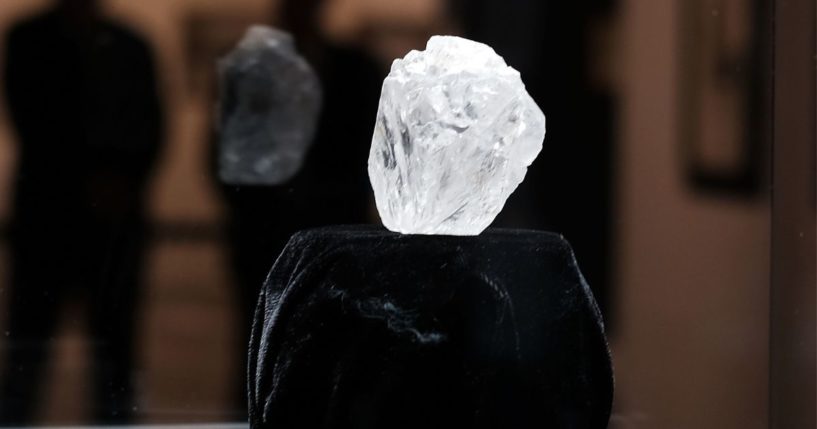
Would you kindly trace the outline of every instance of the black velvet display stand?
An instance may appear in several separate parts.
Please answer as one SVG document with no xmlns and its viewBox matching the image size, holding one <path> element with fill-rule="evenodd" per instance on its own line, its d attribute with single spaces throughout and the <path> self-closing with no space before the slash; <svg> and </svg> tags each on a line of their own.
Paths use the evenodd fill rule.
<svg viewBox="0 0 817 429">
<path fill-rule="evenodd" d="M 293 237 L 271 271 L 259 299 L 249 351 L 249 407 L 251 428 L 606 428 L 610 413 L 613 393 L 612 368 L 601 317 L 592 294 L 581 275 L 568 243 L 559 235 L 533 231 L 489 230 L 476 237 L 402 235 L 371 227 L 334 227 L 300 232 Z"/>
</svg>

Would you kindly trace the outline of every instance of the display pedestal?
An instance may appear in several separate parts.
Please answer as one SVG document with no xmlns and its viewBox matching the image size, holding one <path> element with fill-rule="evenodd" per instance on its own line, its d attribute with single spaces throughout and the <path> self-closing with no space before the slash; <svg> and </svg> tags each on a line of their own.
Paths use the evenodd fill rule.
<svg viewBox="0 0 817 429">
<path fill-rule="evenodd" d="M 609 418 L 613 392 L 612 368 L 601 317 L 592 295 L 580 273 L 568 243 L 559 235 L 533 231 L 489 230 L 476 237 L 402 235 L 372 227 L 333 227 L 296 233 L 270 272 L 258 302 L 249 354 L 249 392 L 251 428 L 605 428 Z"/>
</svg>

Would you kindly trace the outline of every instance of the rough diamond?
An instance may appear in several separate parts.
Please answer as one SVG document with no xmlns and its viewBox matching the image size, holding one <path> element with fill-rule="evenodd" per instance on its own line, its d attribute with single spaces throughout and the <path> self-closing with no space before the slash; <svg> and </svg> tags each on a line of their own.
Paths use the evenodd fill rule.
<svg viewBox="0 0 817 429">
<path fill-rule="evenodd" d="M 384 81 L 368 164 L 369 175 L 382 223 L 390 230 L 408 234 L 476 235 L 488 227 L 501 210 L 509 196 L 523 180 L 528 167 L 540 152 L 545 133 L 545 116 L 526 91 L 519 73 L 511 67 L 487 45 L 453 36 L 434 36 L 429 40 L 425 51 L 413 51 L 393 63 L 389 74 Z"/>
</svg>

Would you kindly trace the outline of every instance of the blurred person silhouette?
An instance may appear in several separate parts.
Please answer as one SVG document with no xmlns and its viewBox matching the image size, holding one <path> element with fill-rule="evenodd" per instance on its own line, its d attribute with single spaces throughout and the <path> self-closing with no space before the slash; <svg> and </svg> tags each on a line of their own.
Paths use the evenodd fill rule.
<svg viewBox="0 0 817 429">
<path fill-rule="evenodd" d="M 128 422 L 135 410 L 133 378 L 133 337 L 146 234 L 144 207 L 145 186 L 161 144 L 162 120 L 151 50 L 138 35 L 103 18 L 96 0 L 60 0 L 52 9 L 15 25 L 8 35 L 5 74 L 6 101 L 18 144 L 18 162 L 10 236 L 12 273 L 5 300 L 8 305 L 7 336 L 0 382 L 0 424 L 24 424 L 33 420 L 42 396 L 49 357 L 62 311 L 68 302 L 79 301 L 86 314 L 93 384 L 92 413 L 97 423 Z"/>
<path fill-rule="evenodd" d="M 376 115 L 381 86 L 384 75 L 372 57 L 353 44 L 340 44 L 332 40 L 322 30 L 321 18 L 326 0 L 285 0 L 278 5 L 273 25 L 292 34 L 297 48 L 317 73 L 323 88 L 323 105 L 315 138 L 301 170 L 287 183 L 280 186 L 222 186 L 229 210 L 229 234 L 234 272 L 238 282 L 241 311 L 239 315 L 242 328 L 240 350 L 245 360 L 251 322 L 260 289 L 267 273 L 292 234 L 302 229 L 327 225 L 369 223 L 373 197 L 368 182 L 367 161 Z M 242 392 L 241 400 L 246 403 Z"/>
</svg>

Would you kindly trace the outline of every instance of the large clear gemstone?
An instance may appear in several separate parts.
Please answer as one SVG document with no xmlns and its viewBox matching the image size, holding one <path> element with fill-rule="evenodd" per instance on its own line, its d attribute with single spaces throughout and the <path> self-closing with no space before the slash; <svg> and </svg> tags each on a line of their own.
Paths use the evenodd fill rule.
<svg viewBox="0 0 817 429">
<path fill-rule="evenodd" d="M 287 33 L 269 27 L 252 26 L 236 48 L 219 62 L 221 82 L 221 134 L 218 159 L 219 177 L 226 184 L 275 185 L 285 183 L 299 171 L 315 134 L 321 107 L 322 91 L 318 77 L 305 59 L 296 52 L 292 37 Z"/>
<path fill-rule="evenodd" d="M 490 225 L 501 210 L 509 196 L 523 180 L 528 167 L 540 152 L 545 133 L 545 116 L 526 90 L 519 73 L 508 65 L 489 46 L 458 37 L 434 36 L 429 40 L 425 51 L 413 51 L 393 63 L 389 74 L 384 81 L 368 164 L 369 175 L 382 223 L 390 230 L 410 234 L 477 235 Z"/>
</svg>

